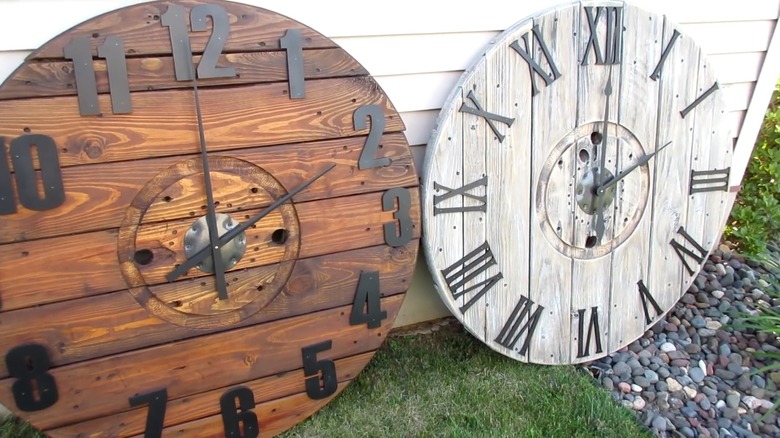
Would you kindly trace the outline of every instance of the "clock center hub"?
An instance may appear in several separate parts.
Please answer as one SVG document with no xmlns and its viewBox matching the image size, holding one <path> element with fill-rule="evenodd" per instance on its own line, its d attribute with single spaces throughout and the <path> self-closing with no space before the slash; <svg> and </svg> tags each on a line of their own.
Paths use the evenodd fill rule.
<svg viewBox="0 0 780 438">
<path fill-rule="evenodd" d="M 611 186 L 605 190 L 603 195 L 599 196 L 597 190 L 600 182 L 606 181 L 610 180 L 613 176 L 609 169 L 603 169 L 603 173 L 600 177 L 598 168 L 592 168 L 583 174 L 576 186 L 576 191 L 575 193 L 576 201 L 580 209 L 587 214 L 592 215 L 600 213 L 612 204 L 615 194 L 615 186 Z"/>
<path fill-rule="evenodd" d="M 203 249 L 210 246 L 210 235 L 208 225 L 207 216 L 202 216 L 193 223 L 185 234 L 184 241 L 184 250 L 187 258 L 193 257 Z M 225 269 L 229 269 L 236 265 L 244 255 L 246 251 L 246 233 L 242 232 L 219 249 Z M 221 236 L 238 226 L 238 222 L 234 221 L 230 215 L 219 212 L 216 216 L 216 226 L 218 234 Z M 203 272 L 210 273 L 214 272 L 214 260 L 210 254 L 196 267 Z"/>
</svg>

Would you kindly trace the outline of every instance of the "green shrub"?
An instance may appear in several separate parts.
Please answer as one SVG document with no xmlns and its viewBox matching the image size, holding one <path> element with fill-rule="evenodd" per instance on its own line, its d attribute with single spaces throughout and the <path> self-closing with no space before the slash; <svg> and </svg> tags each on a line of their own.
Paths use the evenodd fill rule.
<svg viewBox="0 0 780 438">
<path fill-rule="evenodd" d="M 725 236 L 735 243 L 741 252 L 750 255 L 757 255 L 765 253 L 767 243 L 776 240 L 775 236 L 780 235 L 780 83 L 778 83 L 774 92 L 745 175 L 742 181 L 742 186 L 725 231 Z"/>
</svg>

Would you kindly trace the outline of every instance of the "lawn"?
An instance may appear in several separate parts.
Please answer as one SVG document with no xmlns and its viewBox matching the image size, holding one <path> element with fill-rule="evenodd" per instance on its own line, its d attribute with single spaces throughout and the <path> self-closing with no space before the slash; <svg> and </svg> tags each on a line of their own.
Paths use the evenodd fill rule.
<svg viewBox="0 0 780 438">
<path fill-rule="evenodd" d="M 343 393 L 311 418 L 282 436 L 287 437 L 413 436 L 488 437 L 651 437 L 650 433 L 637 422 L 631 412 L 617 405 L 606 390 L 596 386 L 589 377 L 570 366 L 540 366 L 518 363 L 492 351 L 469 335 L 456 323 L 452 323 L 431 334 L 419 334 L 408 336 L 391 336 L 369 365 Z M 30 438 L 39 436 L 25 426 L 12 421 L 0 427 L 0 438 Z"/>
</svg>

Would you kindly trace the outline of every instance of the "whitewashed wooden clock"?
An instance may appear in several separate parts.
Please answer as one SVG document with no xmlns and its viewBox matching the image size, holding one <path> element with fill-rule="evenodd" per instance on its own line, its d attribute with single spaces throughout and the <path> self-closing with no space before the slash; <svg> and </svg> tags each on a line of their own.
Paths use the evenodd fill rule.
<svg viewBox="0 0 780 438">
<path fill-rule="evenodd" d="M 732 141 L 725 122 L 723 93 L 699 46 L 666 18 L 620 1 L 568 3 L 523 20 L 499 35 L 465 73 L 446 102 L 428 146 L 423 184 L 424 247 L 437 289 L 448 307 L 475 336 L 497 351 L 518 360 L 546 364 L 574 363 L 592 360 L 616 350 L 638 338 L 672 307 L 696 276 L 725 221 Z"/>
</svg>

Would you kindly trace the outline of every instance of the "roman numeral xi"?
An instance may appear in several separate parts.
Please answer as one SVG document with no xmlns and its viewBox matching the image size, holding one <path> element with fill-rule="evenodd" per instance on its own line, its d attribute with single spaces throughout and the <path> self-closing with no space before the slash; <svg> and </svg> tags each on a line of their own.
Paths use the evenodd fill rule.
<svg viewBox="0 0 780 438">
<path fill-rule="evenodd" d="M 536 61 L 530 53 L 530 48 L 529 33 L 524 34 L 521 38 L 523 45 L 520 45 L 520 40 L 516 40 L 510 44 L 510 47 L 518 53 L 525 61 L 529 65 L 530 80 L 532 88 L 532 95 L 536 96 L 539 92 L 534 75 L 535 74 L 544 81 L 545 86 L 549 86 L 551 83 L 559 78 L 561 74 L 554 62 L 551 53 L 542 36 L 539 26 L 535 24 L 532 29 L 533 38 L 538 45 L 546 62 L 550 68 L 549 73 Z"/>
</svg>

